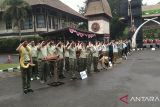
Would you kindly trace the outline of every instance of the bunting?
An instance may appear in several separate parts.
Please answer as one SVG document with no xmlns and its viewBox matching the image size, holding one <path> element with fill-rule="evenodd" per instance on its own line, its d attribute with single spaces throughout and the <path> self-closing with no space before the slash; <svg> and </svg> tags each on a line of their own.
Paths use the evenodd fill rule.
<svg viewBox="0 0 160 107">
<path fill-rule="evenodd" d="M 96 37 L 96 34 L 90 34 L 92 33 L 88 34 L 83 33 L 71 28 L 69 28 L 69 32 L 73 34 L 75 34 L 80 37 L 84 37 L 91 38 Z"/>
</svg>

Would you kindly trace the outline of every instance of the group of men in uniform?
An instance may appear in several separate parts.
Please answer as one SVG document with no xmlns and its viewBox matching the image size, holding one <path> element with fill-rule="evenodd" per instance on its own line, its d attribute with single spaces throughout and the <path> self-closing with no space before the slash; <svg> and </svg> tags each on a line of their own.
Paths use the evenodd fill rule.
<svg viewBox="0 0 160 107">
<path fill-rule="evenodd" d="M 100 72 L 100 70 L 98 66 L 99 62 L 100 64 L 101 69 L 105 69 L 111 65 L 109 63 L 115 64 L 116 60 L 117 59 L 121 58 L 124 56 L 125 60 L 127 58 L 127 54 L 130 50 L 130 42 L 127 40 L 124 41 L 120 40 L 119 41 L 103 42 L 79 42 L 81 41 L 76 42 L 72 41 L 72 42 L 67 41 L 66 43 L 60 41 L 56 44 L 55 41 L 42 41 L 38 43 L 33 42 L 32 40 L 29 44 L 26 40 L 21 44 L 20 44 L 16 50 L 19 51 L 20 55 L 19 59 L 20 61 L 20 66 L 22 74 L 23 86 L 23 90 L 26 95 L 29 92 L 33 92 L 33 91 L 30 87 L 30 81 L 34 79 L 40 79 L 41 83 L 45 83 L 51 75 L 54 75 L 52 71 L 55 69 L 51 63 L 50 63 L 49 59 L 53 59 L 58 58 L 58 76 L 62 79 L 69 75 L 70 80 L 80 79 L 80 73 L 78 72 L 86 71 L 89 76 L 92 72 L 99 72 Z M 93 71 L 92 70 L 92 64 L 93 66 Z"/>
</svg>

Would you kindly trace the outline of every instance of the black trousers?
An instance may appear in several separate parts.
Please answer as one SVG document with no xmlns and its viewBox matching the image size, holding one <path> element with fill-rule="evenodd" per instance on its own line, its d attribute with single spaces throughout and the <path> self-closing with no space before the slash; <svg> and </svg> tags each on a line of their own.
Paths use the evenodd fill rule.
<svg viewBox="0 0 160 107">
<path fill-rule="evenodd" d="M 113 61 L 114 57 L 113 52 L 109 52 L 109 62 L 110 60 L 113 64 Z"/>
<path fill-rule="evenodd" d="M 30 88 L 32 86 L 30 85 L 31 79 L 31 68 L 29 67 L 30 68 L 25 68 L 21 67 L 20 69 L 21 69 L 22 83 L 22 85 L 23 91 Z"/>
<path fill-rule="evenodd" d="M 33 62 L 33 64 L 34 64 L 36 65 L 32 67 L 31 76 L 33 78 L 37 77 L 39 73 L 38 72 L 38 63 L 37 58 L 32 58 Z"/>
<path fill-rule="evenodd" d="M 69 57 L 65 57 L 65 69 L 68 73 L 69 71 Z"/>
</svg>

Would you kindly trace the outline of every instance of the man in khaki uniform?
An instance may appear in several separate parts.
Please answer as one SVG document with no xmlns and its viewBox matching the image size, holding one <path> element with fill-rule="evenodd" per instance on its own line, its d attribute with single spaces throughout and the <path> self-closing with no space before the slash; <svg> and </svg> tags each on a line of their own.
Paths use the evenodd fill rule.
<svg viewBox="0 0 160 107">
<path fill-rule="evenodd" d="M 48 51 L 47 50 L 47 43 L 44 41 L 39 45 L 38 50 L 38 61 L 40 65 L 39 69 L 40 73 L 40 75 L 41 83 L 45 83 L 47 81 L 47 77 L 50 72 L 50 68 L 49 63 L 47 60 Z"/>
<path fill-rule="evenodd" d="M 50 56 L 57 55 L 56 47 L 54 41 L 50 41 L 51 42 L 48 42 L 47 46 L 47 50 L 48 56 L 47 54 L 48 58 Z M 53 76 L 53 72 L 52 71 L 54 70 L 53 63 L 52 62 L 48 62 L 50 67 L 49 66 L 50 71 L 49 73 L 51 78 Z"/>
<path fill-rule="evenodd" d="M 87 73 L 90 74 L 91 74 L 91 68 L 93 57 L 93 45 L 90 41 L 87 47 L 87 53 L 86 51 L 87 55 Z"/>
<path fill-rule="evenodd" d="M 81 43 L 81 44 L 78 48 L 78 49 L 80 52 L 79 60 L 78 71 L 80 72 L 86 70 L 86 66 L 87 62 L 86 64 L 87 59 L 86 54 L 87 56 L 86 44 L 85 43 Z"/>
<path fill-rule="evenodd" d="M 58 66 L 59 78 L 61 78 L 61 79 L 65 78 L 63 70 L 64 64 L 64 46 L 62 42 L 59 42 L 56 46 L 57 54 L 59 57 Z"/>
<path fill-rule="evenodd" d="M 55 47 L 54 41 L 50 41 L 47 45 L 47 48 L 48 56 L 51 55 L 56 55 L 57 54 L 56 49 L 56 45 Z"/>
<path fill-rule="evenodd" d="M 77 65 L 77 61 L 76 54 L 77 48 L 74 42 L 72 42 L 68 48 L 69 54 L 69 59 L 70 71 L 69 72 L 71 81 L 72 80 L 77 79 L 77 73 L 76 69 Z"/>
<path fill-rule="evenodd" d="M 33 62 L 35 65 L 36 66 L 32 67 L 32 71 L 31 76 L 32 77 L 31 80 L 35 79 L 39 79 L 38 74 L 38 63 L 37 59 L 38 61 L 37 56 L 37 46 L 35 46 L 35 42 L 33 40 L 29 46 L 31 50 L 31 53 Z"/>
<path fill-rule="evenodd" d="M 67 49 L 70 43 L 69 44 L 68 40 L 64 50 L 65 52 L 65 56 L 64 54 L 65 58 L 65 71 L 69 72 L 69 53 L 68 49 Z"/>
<path fill-rule="evenodd" d="M 99 46 L 97 41 L 93 47 L 93 62 L 94 72 L 99 72 L 98 68 L 96 67 L 98 67 L 98 63 L 99 51 Z"/>
</svg>

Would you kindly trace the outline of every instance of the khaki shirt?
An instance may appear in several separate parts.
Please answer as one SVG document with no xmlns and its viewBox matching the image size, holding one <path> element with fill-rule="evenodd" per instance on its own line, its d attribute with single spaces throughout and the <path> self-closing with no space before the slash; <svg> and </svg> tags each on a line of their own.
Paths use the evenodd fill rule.
<svg viewBox="0 0 160 107">
<path fill-rule="evenodd" d="M 80 51 L 81 49 L 80 58 L 86 58 L 87 52 L 85 48 L 83 47 L 82 48 L 81 46 Z"/>
<path fill-rule="evenodd" d="M 69 57 L 69 51 L 67 50 L 65 50 L 65 57 Z"/>
<path fill-rule="evenodd" d="M 98 57 L 99 55 L 99 46 L 93 46 L 93 57 Z"/>
<path fill-rule="evenodd" d="M 69 52 L 69 58 L 77 59 L 76 58 L 76 54 L 77 48 L 75 47 L 71 48 L 73 47 L 70 47 L 68 48 Z"/>
<path fill-rule="evenodd" d="M 47 48 L 48 52 L 48 55 L 51 55 L 56 54 L 56 50 L 55 46 L 49 46 L 48 44 Z"/>
<path fill-rule="evenodd" d="M 63 51 L 64 53 L 63 49 L 64 51 L 63 47 L 57 47 L 56 50 L 57 48 L 57 53 L 59 56 L 59 58 L 64 58 L 63 55 Z"/>
<path fill-rule="evenodd" d="M 38 59 L 43 59 L 47 57 L 48 53 L 47 51 L 47 47 L 45 45 L 43 48 L 42 46 L 38 52 Z"/>
<path fill-rule="evenodd" d="M 87 56 L 88 57 L 92 55 L 93 51 L 93 47 L 91 46 L 87 46 L 86 50 Z"/>
<path fill-rule="evenodd" d="M 33 57 L 37 57 L 37 46 L 33 46 L 35 47 L 30 46 L 31 52 L 31 56 Z"/>
</svg>

